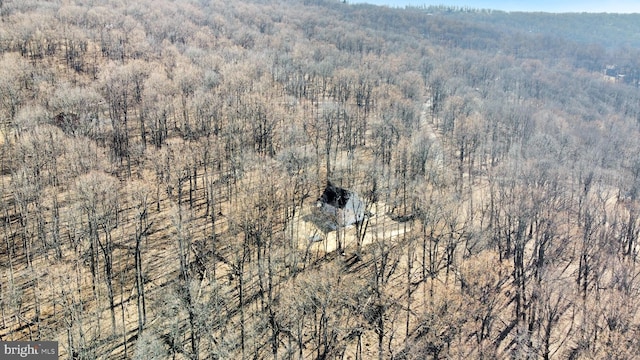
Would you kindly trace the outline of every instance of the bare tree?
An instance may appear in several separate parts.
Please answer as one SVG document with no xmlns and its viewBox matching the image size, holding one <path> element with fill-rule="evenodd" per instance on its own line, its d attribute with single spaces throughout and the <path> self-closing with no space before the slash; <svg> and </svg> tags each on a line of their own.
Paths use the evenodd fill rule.
<svg viewBox="0 0 640 360">
<path fill-rule="evenodd" d="M 111 143 L 114 159 L 118 160 L 121 165 L 124 159 L 127 165 L 126 169 L 129 176 L 131 175 L 130 140 L 130 119 L 136 114 L 134 110 L 138 109 L 142 101 L 142 97 L 144 81 L 146 74 L 145 63 L 133 62 L 122 67 L 112 63 L 102 71 L 101 85 L 101 89 L 107 102 L 112 131 Z M 144 124 L 141 122 L 141 130 L 144 130 Z"/>
<path fill-rule="evenodd" d="M 100 276 L 100 263 L 98 257 L 100 251 L 103 257 L 104 280 L 107 286 L 112 328 L 114 335 L 116 330 L 114 292 L 113 282 L 114 276 L 113 250 L 114 246 L 111 231 L 116 227 L 119 208 L 118 195 L 118 180 L 106 174 L 94 171 L 80 177 L 76 181 L 75 190 L 76 198 L 86 219 L 87 232 L 90 245 L 90 264 L 93 281 L 93 290 L 97 301 L 99 298 L 96 283 Z"/>
<path fill-rule="evenodd" d="M 135 226 L 135 246 L 134 253 L 135 273 L 136 280 L 135 280 L 138 315 L 138 338 L 141 338 L 146 321 L 146 313 L 145 280 L 147 277 L 143 268 L 143 260 L 142 256 L 143 244 L 142 240 L 147 239 L 151 231 L 153 221 L 149 221 L 149 215 L 152 191 L 145 183 L 139 182 L 134 182 L 129 184 L 127 188 L 128 202 L 134 206 L 135 212 L 134 216 Z"/>
</svg>

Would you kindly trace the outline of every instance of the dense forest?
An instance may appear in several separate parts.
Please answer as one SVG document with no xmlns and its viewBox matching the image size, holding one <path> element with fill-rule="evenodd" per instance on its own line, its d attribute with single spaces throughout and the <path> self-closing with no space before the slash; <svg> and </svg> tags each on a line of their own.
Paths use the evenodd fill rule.
<svg viewBox="0 0 640 360">
<path fill-rule="evenodd" d="M 564 13 L 552 14 L 540 12 L 536 13 L 522 12 L 506 12 L 487 9 L 465 8 L 445 6 L 423 6 L 411 8 L 412 10 L 423 11 L 465 21 L 472 21 L 498 28 L 504 31 L 514 31 L 525 32 L 572 41 L 583 45 L 600 46 L 607 49 L 623 52 L 625 47 L 637 48 L 640 44 L 640 14 L 592 13 Z"/>
<path fill-rule="evenodd" d="M 0 0 L 0 340 L 58 340 L 61 359 L 630 359 L 640 354 L 640 156 L 640 52 L 637 15 L 510 13 L 440 7 L 395 9 L 327 0 L 47 0 Z M 316 202 L 329 182 L 358 195 L 365 209 L 360 221 L 347 227 L 318 225 Z"/>
</svg>

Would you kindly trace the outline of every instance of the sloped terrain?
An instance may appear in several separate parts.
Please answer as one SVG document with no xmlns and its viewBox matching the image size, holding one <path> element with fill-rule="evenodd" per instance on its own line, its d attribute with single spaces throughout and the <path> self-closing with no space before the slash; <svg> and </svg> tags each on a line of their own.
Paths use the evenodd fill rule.
<svg viewBox="0 0 640 360">
<path fill-rule="evenodd" d="M 62 359 L 390 358 L 633 358 L 639 351 L 638 217 L 640 93 L 630 74 L 638 69 L 639 50 L 603 44 L 600 37 L 576 40 L 569 32 L 545 37 L 489 15 L 393 9 L 320 0 L 298 1 L 22 1 L 0 1 L 0 210 L 2 245 L 0 249 L 0 340 L 58 340 Z M 365 222 L 324 233 L 307 220 L 327 181 L 358 193 L 367 208 Z M 530 23 L 554 22 L 537 13 Z M 612 25 L 620 35 L 625 22 Z"/>
</svg>

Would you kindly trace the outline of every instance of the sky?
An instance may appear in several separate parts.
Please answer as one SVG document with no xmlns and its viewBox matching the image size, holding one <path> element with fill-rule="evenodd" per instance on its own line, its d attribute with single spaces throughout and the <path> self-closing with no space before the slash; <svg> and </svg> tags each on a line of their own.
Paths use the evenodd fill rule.
<svg viewBox="0 0 640 360">
<path fill-rule="evenodd" d="M 566 12 L 587 12 L 598 13 L 602 12 L 615 13 L 640 13 L 640 0 L 536 0 L 519 1 L 509 0 L 348 0 L 349 3 L 368 3 L 378 5 L 387 5 L 393 7 L 403 7 L 407 5 L 444 5 L 510 11 L 532 11 L 553 12 L 557 13 Z"/>
</svg>

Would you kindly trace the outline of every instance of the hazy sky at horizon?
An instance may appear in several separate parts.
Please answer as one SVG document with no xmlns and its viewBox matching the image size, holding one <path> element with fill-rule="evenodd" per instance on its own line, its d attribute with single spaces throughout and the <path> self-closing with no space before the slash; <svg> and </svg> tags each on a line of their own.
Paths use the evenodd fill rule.
<svg viewBox="0 0 640 360">
<path fill-rule="evenodd" d="M 348 0 L 349 3 L 366 3 L 378 5 L 386 5 L 394 7 L 403 7 L 409 5 L 417 6 L 420 5 L 442 5 L 457 6 L 508 11 L 531 11 L 554 12 L 587 12 L 598 13 L 602 12 L 617 13 L 640 13 L 640 0 L 544 0 L 532 1 L 486 0 Z"/>
</svg>

